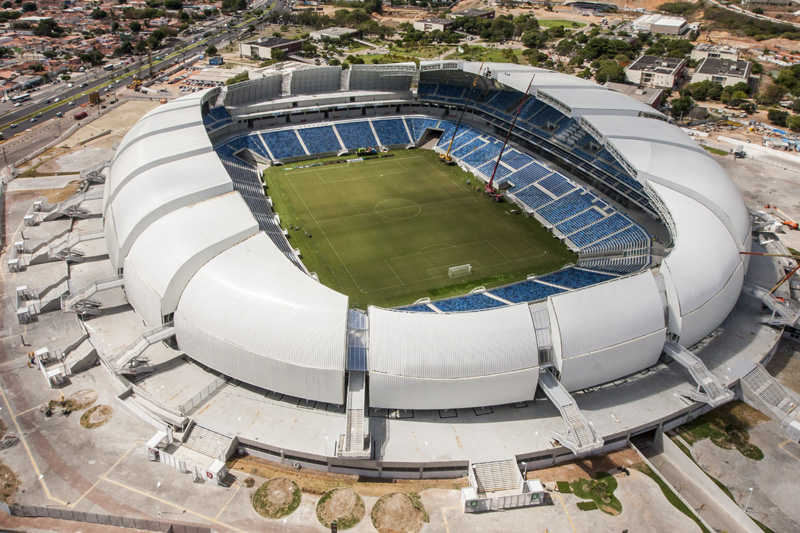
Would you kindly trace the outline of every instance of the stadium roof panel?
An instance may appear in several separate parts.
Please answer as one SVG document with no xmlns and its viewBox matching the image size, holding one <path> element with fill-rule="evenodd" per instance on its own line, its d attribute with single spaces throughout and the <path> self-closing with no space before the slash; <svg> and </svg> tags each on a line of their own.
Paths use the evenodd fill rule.
<svg viewBox="0 0 800 533">
<path fill-rule="evenodd" d="M 613 145 L 641 175 L 639 177 L 663 184 L 697 200 L 715 213 L 718 218 L 724 223 L 742 250 L 750 234 L 750 218 L 741 196 L 723 168 L 707 154 L 667 144 L 639 140 L 618 138 L 610 140 Z"/>
<path fill-rule="evenodd" d="M 551 88 L 537 89 L 537 94 L 542 93 L 556 100 L 571 111 L 571 116 L 576 118 L 583 115 L 606 115 L 637 116 L 641 114 L 654 117 L 665 118 L 663 114 L 643 103 L 611 90 L 596 85 L 594 90 L 589 90 L 569 88 Z"/>
<path fill-rule="evenodd" d="M 233 184 L 218 157 L 212 152 L 158 165 L 140 174 L 125 187 L 121 191 L 111 203 L 106 218 L 106 238 L 116 246 L 109 247 L 109 255 L 115 268 L 120 268 L 133 243 L 149 225 L 172 211 L 233 190 Z"/>
<path fill-rule="evenodd" d="M 126 287 L 130 287 L 129 296 L 132 303 L 150 325 L 160 325 L 164 315 L 174 312 L 183 289 L 199 268 L 219 253 L 259 232 L 258 224 L 238 192 L 233 192 L 184 207 L 162 217 L 149 226 L 134 243 L 125 262 L 124 274 Z M 144 284 L 135 289 L 136 284 Z"/>
<path fill-rule="evenodd" d="M 441 314 L 394 311 L 370 306 L 370 341 L 369 370 L 402 376 L 443 379 L 472 377 L 503 373 L 538 366 L 537 345 L 532 319 L 527 304 L 520 304 L 483 311 Z M 434 357 L 431 346 L 439 346 Z"/>
<path fill-rule="evenodd" d="M 693 140 L 679 129 L 663 121 L 655 120 L 639 117 L 603 115 L 585 115 L 581 118 L 605 138 L 613 139 L 617 138 L 638 140 L 675 145 L 702 153 L 703 149 Z"/>
<path fill-rule="evenodd" d="M 553 327 L 557 327 L 560 344 L 559 352 L 562 359 L 583 355 L 623 343 L 664 330 L 665 326 L 663 308 L 658 288 L 653 276 L 649 271 L 626 278 L 593 286 L 585 289 L 551 296 L 549 302 Z"/>
<path fill-rule="evenodd" d="M 672 216 L 676 231 L 674 238 L 675 246 L 661 264 L 670 305 L 670 330 L 680 332 L 681 318 L 699 309 L 727 289 L 728 283 L 742 263 L 738 248 L 726 228 L 714 213 L 697 201 L 664 185 L 651 183 L 653 190 L 657 193 Z M 718 306 L 716 313 L 718 320 L 702 336 L 708 333 L 726 317 L 732 307 Z M 740 284 L 732 289 L 737 295 L 741 288 Z"/>
</svg>

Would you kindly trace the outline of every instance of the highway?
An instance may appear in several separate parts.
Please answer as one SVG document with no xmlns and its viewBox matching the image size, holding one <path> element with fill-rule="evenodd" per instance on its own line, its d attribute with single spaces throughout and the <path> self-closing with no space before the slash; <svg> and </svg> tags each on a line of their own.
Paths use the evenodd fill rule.
<svg viewBox="0 0 800 533">
<path fill-rule="evenodd" d="M 113 95 L 116 88 L 123 88 L 132 83 L 134 74 L 144 69 L 139 76 L 143 78 L 148 75 L 147 58 L 138 57 L 136 61 L 110 73 L 97 68 L 71 73 L 71 81 L 44 85 L 37 91 L 30 92 L 32 99 L 19 107 L 10 102 L 0 104 L 0 130 L 8 141 L 3 146 L 10 153 L 13 135 L 35 125 L 29 121 L 37 113 L 43 113 L 37 122 L 47 122 L 46 127 L 36 128 L 33 133 L 38 134 L 39 130 L 52 133 L 51 141 L 56 135 L 57 124 L 61 124 L 62 129 L 68 127 L 79 107 L 88 102 L 88 94 L 99 90 L 102 95 Z M 212 28 L 219 29 L 217 33 L 206 39 L 195 37 L 196 42 L 178 42 L 174 46 L 154 51 L 152 55 L 165 57 L 163 61 L 154 62 L 154 73 L 164 70 L 204 52 L 209 45 L 217 45 L 231 39 L 246 25 L 253 24 L 260 26 L 266 17 L 266 12 L 261 18 L 242 22 L 232 27 L 219 28 L 220 25 L 225 25 L 229 19 L 218 21 Z M 285 0 L 278 0 L 272 8 L 281 12 L 284 8 Z M 63 113 L 64 117 L 50 124 L 59 112 Z M 102 90 L 113 81 L 108 94 Z M 256 2 L 253 9 L 266 4 Z M 8 161 L 12 161 L 11 156 L 7 153 Z M 127 68 L 129 72 L 125 74 L 123 68 Z M 17 124 L 16 128 L 11 128 L 11 124 Z M 69 88 L 67 83 L 72 83 L 73 87 Z M 25 156 L 22 154 L 12 160 Z M 84 83 L 88 84 L 84 87 L 79 86 Z"/>
</svg>

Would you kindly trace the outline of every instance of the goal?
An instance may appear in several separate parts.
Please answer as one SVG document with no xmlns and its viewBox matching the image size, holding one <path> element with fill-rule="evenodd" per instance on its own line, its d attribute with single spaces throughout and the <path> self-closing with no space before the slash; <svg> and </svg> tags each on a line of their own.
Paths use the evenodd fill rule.
<svg viewBox="0 0 800 533">
<path fill-rule="evenodd" d="M 451 279 L 456 278 L 467 276 L 471 273 L 472 269 L 471 264 L 464 264 L 466 265 L 454 266 L 449 268 L 448 274 Z"/>
</svg>

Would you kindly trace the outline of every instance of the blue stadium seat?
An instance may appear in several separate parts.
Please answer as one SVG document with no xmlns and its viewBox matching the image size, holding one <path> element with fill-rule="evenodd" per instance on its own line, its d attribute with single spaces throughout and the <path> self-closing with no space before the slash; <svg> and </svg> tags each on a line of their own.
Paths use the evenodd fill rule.
<svg viewBox="0 0 800 533">
<path fill-rule="evenodd" d="M 566 292 L 562 289 L 546 285 L 531 280 L 491 290 L 490 292 L 494 295 L 514 303 L 529 302 L 544 299 L 551 295 Z"/>
<path fill-rule="evenodd" d="M 591 194 L 583 195 L 577 190 L 539 209 L 537 213 L 550 223 L 554 225 L 583 211 L 591 207 L 593 198 Z"/>
<path fill-rule="evenodd" d="M 411 142 L 402 119 L 387 119 L 379 120 L 373 119 L 372 124 L 379 139 L 379 145 L 388 146 L 402 144 L 407 144 Z"/>
<path fill-rule="evenodd" d="M 334 125 L 338 132 L 347 149 L 353 149 L 367 147 L 374 147 L 379 145 L 367 121 L 360 122 L 341 123 Z"/>
<path fill-rule="evenodd" d="M 531 186 L 518 193 L 514 193 L 517 198 L 531 209 L 535 211 L 544 205 L 552 201 L 554 199 L 535 186 Z"/>
<path fill-rule="evenodd" d="M 310 154 L 314 154 L 330 152 L 338 152 L 342 150 L 342 146 L 337 138 L 332 126 L 322 126 L 318 127 L 298 129 L 298 132 Z"/>
<path fill-rule="evenodd" d="M 399 310 L 411 312 L 433 312 L 435 311 L 428 306 L 424 304 L 420 305 L 414 305 L 402 308 L 399 308 Z"/>
<path fill-rule="evenodd" d="M 538 182 L 538 185 L 544 189 L 550 192 L 553 196 L 558 197 L 562 196 L 575 188 L 575 185 L 565 177 L 556 172 Z"/>
<path fill-rule="evenodd" d="M 570 235 L 569 239 L 577 246 L 582 248 L 594 242 L 610 236 L 626 227 L 631 225 L 630 220 L 618 213 L 615 214 L 596 223 L 576 233 Z"/>
<path fill-rule="evenodd" d="M 616 276 L 609 274 L 605 274 L 583 270 L 576 268 L 570 268 L 556 272 L 537 278 L 540 281 L 554 284 L 564 288 L 575 289 L 582 288 L 615 278 Z"/>
<path fill-rule="evenodd" d="M 473 294 L 452 299 L 433 302 L 433 305 L 444 312 L 456 312 L 471 311 L 499 307 L 506 305 L 497 300 L 481 294 Z"/>
<path fill-rule="evenodd" d="M 590 209 L 561 223 L 556 226 L 558 230 L 562 232 L 564 235 L 568 235 L 604 218 L 603 214 L 595 209 Z"/>
<path fill-rule="evenodd" d="M 304 156 L 306 154 L 294 130 L 282 130 L 280 131 L 267 131 L 262 134 L 271 152 L 276 159 L 281 159 Z"/>
</svg>

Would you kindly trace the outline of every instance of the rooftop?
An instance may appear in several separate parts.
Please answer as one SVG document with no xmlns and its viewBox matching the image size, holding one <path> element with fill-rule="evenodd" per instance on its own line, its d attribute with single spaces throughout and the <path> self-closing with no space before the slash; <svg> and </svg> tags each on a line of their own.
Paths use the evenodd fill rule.
<svg viewBox="0 0 800 533">
<path fill-rule="evenodd" d="M 728 53 L 737 53 L 741 50 L 737 47 L 726 45 L 716 45 L 705 43 L 699 43 L 694 50 L 697 51 L 723 52 Z"/>
<path fill-rule="evenodd" d="M 273 37 L 269 38 L 261 38 L 254 41 L 247 42 L 246 44 L 251 45 L 256 45 L 266 47 L 273 47 L 287 44 L 300 41 L 295 39 L 288 39 L 282 38 Z"/>
<path fill-rule="evenodd" d="M 656 102 L 663 92 L 663 89 L 651 88 L 641 88 L 635 85 L 631 85 L 620 83 L 607 82 L 605 85 L 615 91 L 630 97 L 651 106 Z"/>
<path fill-rule="evenodd" d="M 696 71 L 697 73 L 713 75 L 723 75 L 729 77 L 739 77 L 744 79 L 748 76 L 750 68 L 750 62 L 743 60 L 739 60 L 735 61 L 723 59 L 711 58 L 705 58 L 698 66 Z"/>
<path fill-rule="evenodd" d="M 312 33 L 321 35 L 327 37 L 333 38 L 337 38 L 348 35 L 358 32 L 358 30 L 349 28 L 337 27 L 333 27 L 324 29 L 317 30 Z"/>
<path fill-rule="evenodd" d="M 651 56 L 643 55 L 636 59 L 632 64 L 627 67 L 628 70 L 654 72 L 666 74 L 673 73 L 684 65 L 685 60 L 677 58 L 668 58 L 656 56 Z"/>
</svg>

